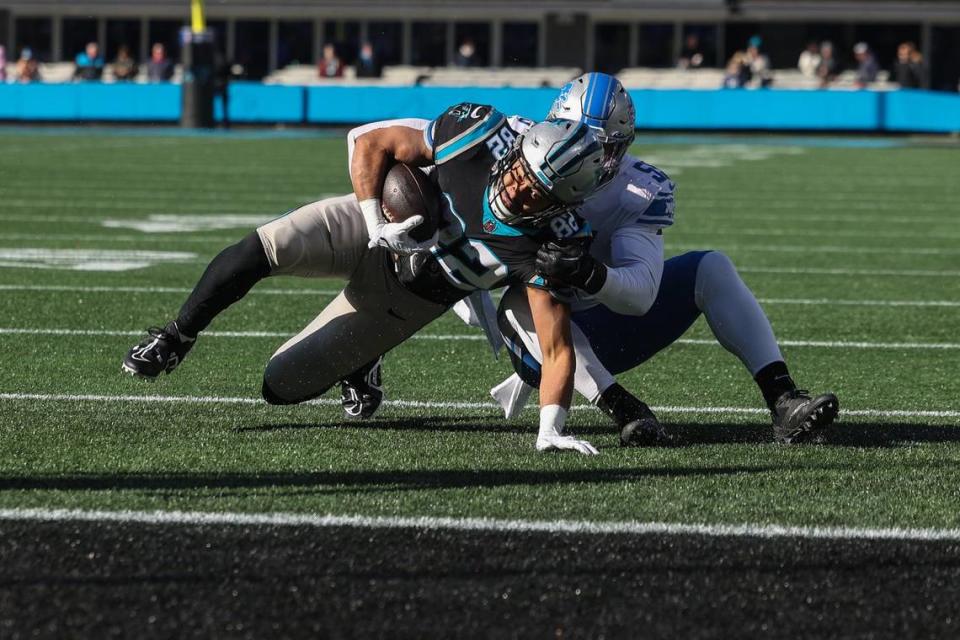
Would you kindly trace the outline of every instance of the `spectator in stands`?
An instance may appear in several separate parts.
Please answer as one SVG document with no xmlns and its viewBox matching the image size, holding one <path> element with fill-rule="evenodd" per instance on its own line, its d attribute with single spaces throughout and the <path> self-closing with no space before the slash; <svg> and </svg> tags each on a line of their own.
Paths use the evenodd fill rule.
<svg viewBox="0 0 960 640">
<path fill-rule="evenodd" d="M 858 42 L 854 47 L 854 55 L 858 65 L 857 73 L 855 83 L 858 88 L 865 88 L 867 85 L 876 81 L 879 70 L 879 66 L 873 53 L 865 42 Z"/>
<path fill-rule="evenodd" d="M 756 86 L 767 87 L 772 83 L 773 77 L 770 68 L 770 62 L 768 56 L 761 52 L 762 38 L 758 35 L 754 35 L 749 39 L 747 49 L 745 53 L 744 61 L 749 70 L 750 79 L 754 82 Z"/>
<path fill-rule="evenodd" d="M 165 45 L 159 42 L 153 44 L 151 50 L 151 57 L 147 64 L 147 68 L 148 78 L 150 82 L 167 82 L 171 80 L 174 74 L 174 62 L 167 57 L 166 52 Z"/>
<path fill-rule="evenodd" d="M 805 50 L 800 54 L 797 66 L 803 76 L 810 78 L 817 78 L 817 71 L 821 62 L 821 57 L 819 51 L 819 45 L 815 42 L 809 42 Z"/>
<path fill-rule="evenodd" d="M 75 63 L 76 67 L 73 76 L 74 80 L 91 81 L 99 81 L 102 77 L 104 65 L 104 60 L 99 51 L 99 45 L 95 42 L 89 42 L 86 46 L 84 51 L 78 54 L 75 59 Z"/>
<path fill-rule="evenodd" d="M 465 39 L 460 45 L 454 57 L 454 65 L 458 67 L 472 67 L 479 66 L 479 60 L 476 52 L 476 48 L 472 39 Z"/>
<path fill-rule="evenodd" d="M 820 62 L 817 67 L 816 76 L 820 81 L 820 87 L 825 88 L 835 79 L 839 70 L 837 61 L 835 57 L 832 43 L 828 41 L 824 41 L 821 45 L 820 50 Z"/>
<path fill-rule="evenodd" d="M 27 47 L 21 50 L 21 55 L 16 64 L 14 81 L 21 83 L 28 83 L 40 80 L 40 76 L 38 63 L 31 49 Z"/>
<path fill-rule="evenodd" d="M 229 83 L 231 79 L 232 73 L 231 65 L 222 51 L 217 47 L 214 52 L 214 64 L 213 87 L 214 98 L 218 97 L 221 99 L 222 113 L 222 118 L 221 123 L 224 129 L 230 129 L 229 96 Z"/>
<path fill-rule="evenodd" d="M 897 55 L 897 59 L 894 65 L 894 78 L 901 88 L 918 88 L 922 86 L 923 82 L 923 58 L 913 42 L 905 42 L 898 45 Z"/>
<path fill-rule="evenodd" d="M 135 79 L 139 71 L 138 65 L 131 55 L 129 47 L 125 45 L 119 47 L 116 59 L 113 63 L 112 70 L 115 80 L 120 82 L 127 81 L 131 81 Z"/>
<path fill-rule="evenodd" d="M 320 78 L 338 78 L 342 77 L 344 72 L 343 63 L 337 55 L 336 50 L 333 44 L 328 43 L 323 46 L 323 54 L 321 59 L 318 63 L 318 74 Z"/>
<path fill-rule="evenodd" d="M 5 82 L 7 79 L 6 64 L 7 66 L 6 54 L 6 50 L 4 46 L 0 44 L 0 82 Z"/>
<path fill-rule="evenodd" d="M 685 39 L 684 46 L 679 57 L 677 67 L 683 69 L 694 69 L 702 67 L 706 61 L 700 45 L 699 35 L 695 33 L 689 33 Z"/>
<path fill-rule="evenodd" d="M 382 67 L 376 57 L 374 49 L 370 42 L 364 42 L 361 47 L 356 64 L 356 77 L 361 78 L 379 78 L 382 74 Z"/>
<path fill-rule="evenodd" d="M 742 51 L 736 51 L 727 63 L 723 83 L 723 88 L 743 88 L 750 79 L 750 71 L 746 59 L 746 54 Z"/>
</svg>

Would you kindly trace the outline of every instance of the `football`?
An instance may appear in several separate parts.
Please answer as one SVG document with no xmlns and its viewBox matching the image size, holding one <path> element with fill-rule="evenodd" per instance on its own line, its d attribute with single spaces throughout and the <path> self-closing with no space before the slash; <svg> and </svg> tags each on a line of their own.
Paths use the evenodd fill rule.
<svg viewBox="0 0 960 640">
<path fill-rule="evenodd" d="M 441 195 L 439 190 L 422 170 L 399 162 L 390 168 L 385 178 L 381 199 L 385 217 L 390 222 L 401 222 L 415 215 L 423 215 L 424 221 L 410 231 L 410 236 L 415 240 L 422 242 L 430 239 L 438 229 L 440 223 Z"/>
</svg>

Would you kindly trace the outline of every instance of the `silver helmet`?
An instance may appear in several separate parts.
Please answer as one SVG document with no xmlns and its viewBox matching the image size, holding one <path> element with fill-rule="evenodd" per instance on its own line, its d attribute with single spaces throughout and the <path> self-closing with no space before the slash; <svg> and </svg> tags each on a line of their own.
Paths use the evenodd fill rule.
<svg viewBox="0 0 960 640">
<path fill-rule="evenodd" d="M 495 165 L 491 175 L 488 202 L 494 215 L 506 224 L 522 226 L 542 226 L 551 218 L 577 206 L 597 190 L 605 170 L 605 156 L 603 147 L 593 128 L 584 123 L 567 120 L 549 120 L 534 125 L 517 138 L 513 146 Z M 511 203 L 504 180 L 510 174 L 513 183 L 527 182 L 532 193 L 530 202 L 543 201 L 540 206 L 531 206 L 529 211 L 523 212 L 524 206 Z"/>
<path fill-rule="evenodd" d="M 604 73 L 594 72 L 582 75 L 565 85 L 554 102 L 548 115 L 548 119 L 562 119 L 583 122 L 595 129 L 599 139 L 603 143 L 607 157 L 607 171 L 602 180 L 603 185 L 616 175 L 620 161 L 635 138 L 635 107 L 629 94 L 615 77 Z"/>
</svg>

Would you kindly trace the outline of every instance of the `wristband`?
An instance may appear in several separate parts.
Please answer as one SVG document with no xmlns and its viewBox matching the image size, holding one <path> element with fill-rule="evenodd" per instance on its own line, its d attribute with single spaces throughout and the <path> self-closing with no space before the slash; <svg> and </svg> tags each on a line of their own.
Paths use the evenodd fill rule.
<svg viewBox="0 0 960 640">
<path fill-rule="evenodd" d="M 374 238 L 379 228 L 386 223 L 382 210 L 381 201 L 379 198 L 369 198 L 359 202 L 360 207 L 366 226 L 369 238 Z"/>
<path fill-rule="evenodd" d="M 542 435 L 558 435 L 562 434 L 568 412 L 568 410 L 559 405 L 551 404 L 540 408 L 540 422 L 539 433 Z"/>
</svg>

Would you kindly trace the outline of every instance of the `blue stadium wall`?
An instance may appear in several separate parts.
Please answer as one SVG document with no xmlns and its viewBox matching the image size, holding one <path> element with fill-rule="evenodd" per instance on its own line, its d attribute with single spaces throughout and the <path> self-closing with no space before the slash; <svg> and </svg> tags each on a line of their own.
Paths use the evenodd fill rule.
<svg viewBox="0 0 960 640">
<path fill-rule="evenodd" d="M 749 90 L 666 90 L 642 89 L 630 91 L 637 105 L 637 124 L 641 129 L 862 131 L 864 132 L 960 132 L 960 95 L 906 89 L 889 92 L 857 91 Z M 502 111 L 538 118 L 546 113 L 557 90 L 551 89 L 339 86 L 300 87 L 239 82 L 231 84 L 229 110 L 233 123 L 346 124 L 402 117 L 432 118 L 449 105 L 462 101 L 496 104 Z M 141 122 L 174 123 L 179 120 L 181 98 L 179 84 L 112 84 L 0 84 L 0 120 L 29 122 L 46 121 L 69 122 Z"/>
</svg>

